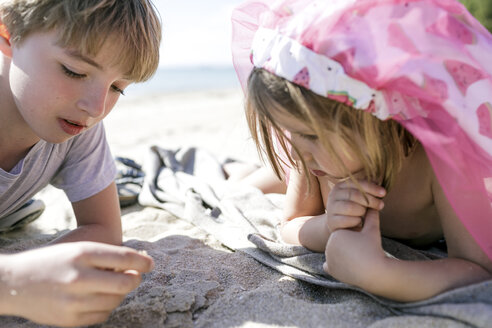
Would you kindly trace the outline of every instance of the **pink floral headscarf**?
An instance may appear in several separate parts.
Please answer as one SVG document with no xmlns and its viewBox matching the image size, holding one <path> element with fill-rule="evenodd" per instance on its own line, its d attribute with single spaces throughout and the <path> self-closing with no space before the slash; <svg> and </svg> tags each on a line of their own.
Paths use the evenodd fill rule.
<svg viewBox="0 0 492 328">
<path fill-rule="evenodd" d="M 359 110 L 366 110 L 382 120 L 396 119 L 422 143 L 439 181 L 450 203 L 464 225 L 491 260 L 492 258 L 492 36 L 457 0 L 249 0 L 233 12 L 233 60 L 239 78 L 244 89 L 253 66 L 264 68 L 275 74 L 307 88 L 320 95 L 346 103 Z"/>
</svg>

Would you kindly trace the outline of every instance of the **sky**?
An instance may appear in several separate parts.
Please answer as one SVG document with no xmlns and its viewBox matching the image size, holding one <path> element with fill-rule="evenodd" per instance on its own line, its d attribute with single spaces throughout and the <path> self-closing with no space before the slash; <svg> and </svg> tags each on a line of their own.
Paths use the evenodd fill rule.
<svg viewBox="0 0 492 328">
<path fill-rule="evenodd" d="M 231 66 L 232 62 L 230 49 L 231 31 L 230 17 L 233 8 L 245 0 L 154 0 L 154 4 L 160 13 L 163 26 L 163 37 L 161 47 L 161 54 L 160 67 L 213 66 Z"/>
</svg>

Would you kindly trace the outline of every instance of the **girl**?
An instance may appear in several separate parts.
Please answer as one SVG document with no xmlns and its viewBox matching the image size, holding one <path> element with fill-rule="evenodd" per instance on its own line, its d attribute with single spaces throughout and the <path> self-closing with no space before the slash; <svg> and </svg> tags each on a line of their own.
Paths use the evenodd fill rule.
<svg viewBox="0 0 492 328">
<path fill-rule="evenodd" d="M 456 0 L 337 0 L 327 1 L 305 0 L 252 0 L 237 8 L 233 15 L 234 28 L 233 49 L 235 68 L 246 92 L 246 112 L 252 135 L 259 149 L 264 150 L 278 176 L 285 169 L 288 183 L 284 221 L 281 226 L 281 236 L 287 243 L 298 244 L 326 254 L 325 271 L 336 279 L 362 288 L 374 294 L 400 301 L 415 301 L 425 299 L 450 289 L 490 279 L 492 272 L 492 69 L 488 55 L 492 50 L 492 36 Z M 404 261 L 385 256 L 381 243 L 381 235 L 401 240 L 415 247 L 426 246 L 446 238 L 448 258 L 430 261 Z"/>
</svg>

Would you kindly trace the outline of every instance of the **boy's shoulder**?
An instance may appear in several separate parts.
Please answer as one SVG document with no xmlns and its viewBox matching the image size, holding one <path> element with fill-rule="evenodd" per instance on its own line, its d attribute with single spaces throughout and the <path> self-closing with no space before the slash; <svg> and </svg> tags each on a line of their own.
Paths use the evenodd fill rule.
<svg viewBox="0 0 492 328">
<path fill-rule="evenodd" d="M 70 200 L 74 201 L 89 197 L 97 190 L 101 189 L 100 185 L 106 185 L 113 180 L 116 173 L 115 165 L 105 137 L 103 124 L 99 123 L 84 133 L 65 142 L 56 144 L 47 142 L 43 140 L 34 145 L 27 155 L 11 171 L 7 172 L 0 170 L 0 216 L 9 213 L 12 209 L 21 205 L 36 193 L 49 184 L 64 190 Z"/>
<path fill-rule="evenodd" d="M 94 126 L 80 134 L 58 145 L 63 148 L 65 148 L 69 151 L 82 147 L 86 148 L 87 147 L 95 147 L 102 143 L 106 143 L 106 137 L 105 130 L 102 120 Z M 70 152 L 68 152 L 66 156 L 70 156 Z"/>
<path fill-rule="evenodd" d="M 26 160 L 30 160 L 29 155 L 37 157 L 45 153 L 45 156 L 54 157 L 58 158 L 58 160 L 62 159 L 66 161 L 73 157 L 79 157 L 81 152 L 86 156 L 98 155 L 98 153 L 93 151 L 97 148 L 107 143 L 105 134 L 105 130 L 101 121 L 88 130 L 72 138 L 60 143 L 50 143 L 42 140 L 36 144 L 26 158 Z"/>
</svg>

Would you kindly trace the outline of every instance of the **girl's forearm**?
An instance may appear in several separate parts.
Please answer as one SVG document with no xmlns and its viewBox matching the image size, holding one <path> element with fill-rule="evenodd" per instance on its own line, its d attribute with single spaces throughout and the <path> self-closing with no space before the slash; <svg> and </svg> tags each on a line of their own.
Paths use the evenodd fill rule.
<svg viewBox="0 0 492 328">
<path fill-rule="evenodd" d="M 385 258 L 383 262 L 385 263 L 370 275 L 366 275 L 371 279 L 364 279 L 363 286 L 358 286 L 374 294 L 398 301 L 405 302 L 420 301 L 434 296 L 445 291 L 490 279 L 492 278 L 492 274 L 479 265 L 463 259 L 453 258 L 448 258 L 439 260 L 419 261 L 406 261 L 389 258 Z"/>
<path fill-rule="evenodd" d="M 325 214 L 314 216 L 305 216 L 292 219 L 288 221 L 284 221 L 281 226 L 280 229 L 282 240 L 287 243 L 297 245 L 301 245 L 315 252 L 324 252 L 329 235 L 329 232 L 325 223 Z"/>
</svg>

